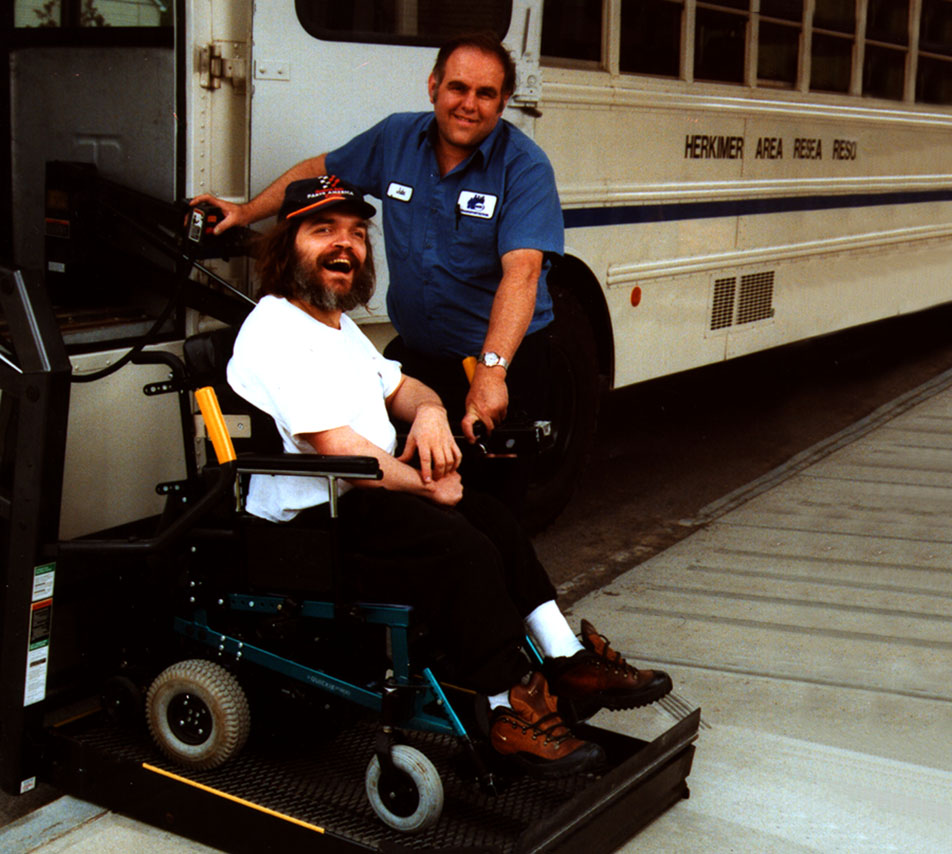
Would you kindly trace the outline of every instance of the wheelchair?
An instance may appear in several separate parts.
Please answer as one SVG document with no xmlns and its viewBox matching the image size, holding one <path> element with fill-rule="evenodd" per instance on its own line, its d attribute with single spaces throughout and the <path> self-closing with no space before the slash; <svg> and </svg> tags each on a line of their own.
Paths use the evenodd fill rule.
<svg viewBox="0 0 952 854">
<path fill-rule="evenodd" d="M 481 729 L 472 692 L 441 683 L 427 659 L 433 657 L 408 605 L 351 602 L 346 594 L 337 538 L 338 481 L 382 477 L 376 458 L 274 453 L 281 445 L 272 419 L 232 392 L 223 379 L 237 330 L 227 327 L 186 339 L 178 389 L 193 391 L 215 459 L 198 478 L 213 479 L 223 497 L 209 524 L 192 531 L 188 538 L 183 604 L 174 620 L 175 633 L 205 655 L 175 661 L 152 681 L 145 698 L 148 727 L 158 748 L 176 764 L 201 771 L 224 765 L 241 751 L 251 730 L 249 699 L 235 671 L 260 670 L 302 689 L 367 709 L 379 716 L 374 753 L 365 773 L 365 791 L 373 811 L 387 825 L 401 831 L 420 831 L 436 823 L 441 813 L 444 793 L 438 770 L 420 749 L 401 742 L 399 733 L 408 730 L 452 736 L 460 743 L 470 774 L 486 792 L 495 792 L 502 785 L 488 747 L 473 733 Z M 331 496 L 325 528 L 303 528 L 264 522 L 242 512 L 244 480 L 253 474 L 275 474 L 326 478 Z M 507 449 L 526 442 L 525 434 L 502 439 Z M 341 655 L 341 649 L 357 650 L 357 656 Z M 542 663 L 527 637 L 527 649 Z M 221 484 L 234 484 L 226 494 Z"/>
</svg>

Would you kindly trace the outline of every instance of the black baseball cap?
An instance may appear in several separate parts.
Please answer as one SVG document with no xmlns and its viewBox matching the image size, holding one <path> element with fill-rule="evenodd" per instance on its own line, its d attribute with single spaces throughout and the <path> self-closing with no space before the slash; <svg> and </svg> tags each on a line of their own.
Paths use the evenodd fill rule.
<svg viewBox="0 0 952 854">
<path fill-rule="evenodd" d="M 278 213 L 278 221 L 291 218 L 306 216 L 341 205 L 348 205 L 362 218 L 369 219 L 376 214 L 375 208 L 364 200 L 362 192 L 355 186 L 333 175 L 324 175 L 314 178 L 304 179 L 292 182 L 286 187 L 284 199 Z"/>
</svg>

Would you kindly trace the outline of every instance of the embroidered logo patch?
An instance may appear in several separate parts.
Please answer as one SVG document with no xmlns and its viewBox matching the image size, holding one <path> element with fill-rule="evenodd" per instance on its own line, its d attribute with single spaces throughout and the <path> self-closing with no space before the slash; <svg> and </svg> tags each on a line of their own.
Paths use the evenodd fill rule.
<svg viewBox="0 0 952 854">
<path fill-rule="evenodd" d="M 493 217 L 498 197 L 494 195 L 463 190 L 458 197 L 457 208 L 460 214 L 488 219 Z"/>
<path fill-rule="evenodd" d="M 387 197 L 404 202 L 409 202 L 413 194 L 413 188 L 411 187 L 394 182 L 390 182 L 387 191 Z"/>
</svg>

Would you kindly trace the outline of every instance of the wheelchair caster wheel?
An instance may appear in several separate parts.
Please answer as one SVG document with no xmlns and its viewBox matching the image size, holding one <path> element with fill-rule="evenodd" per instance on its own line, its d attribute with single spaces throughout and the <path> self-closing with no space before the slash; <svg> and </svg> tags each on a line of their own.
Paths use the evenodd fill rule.
<svg viewBox="0 0 952 854">
<path fill-rule="evenodd" d="M 218 767 L 239 752 L 247 739 L 250 729 L 250 714 L 246 696 L 237 679 L 220 665 L 200 659 L 181 661 L 169 667 L 153 681 L 146 698 L 146 712 L 149 729 L 158 747 L 171 759 L 182 766 L 203 770 Z"/>
<path fill-rule="evenodd" d="M 379 759 L 375 755 L 368 766 L 365 779 L 366 794 L 374 811 L 383 822 L 394 829 L 406 832 L 416 832 L 428 828 L 439 819 L 443 806 L 443 789 L 439 774 L 432 762 L 421 751 L 406 745 L 395 745 L 391 752 L 395 772 L 383 774 Z"/>
</svg>

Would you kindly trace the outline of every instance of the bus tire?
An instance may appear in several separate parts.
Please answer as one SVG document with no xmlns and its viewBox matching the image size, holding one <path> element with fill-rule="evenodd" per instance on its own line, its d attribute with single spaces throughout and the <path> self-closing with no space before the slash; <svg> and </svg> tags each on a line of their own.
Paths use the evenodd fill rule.
<svg viewBox="0 0 952 854">
<path fill-rule="evenodd" d="M 192 659 L 179 662 L 167 668 L 153 682 L 146 697 L 146 712 L 148 725 L 153 738 L 162 752 L 179 765 L 200 770 L 216 768 L 240 752 L 250 732 L 250 713 L 246 695 L 234 675 L 216 663 L 200 659 Z"/>
<path fill-rule="evenodd" d="M 417 832 L 432 826 L 439 818 L 442 812 L 444 797 L 442 784 L 438 771 L 432 763 L 421 751 L 406 745 L 394 745 L 390 751 L 395 771 L 389 778 L 383 774 L 379 758 L 375 755 L 368 765 L 365 778 L 366 793 L 371 806 L 379 818 L 390 827 L 405 832 Z"/>
<path fill-rule="evenodd" d="M 551 282 L 550 289 L 554 305 L 555 319 L 550 328 L 551 352 L 551 417 L 554 439 L 552 447 L 542 452 L 534 464 L 522 518 L 525 527 L 531 531 L 541 530 L 561 513 L 572 496 L 590 453 L 596 429 L 601 395 L 601 383 L 594 329 L 579 299 L 563 284 Z"/>
</svg>

